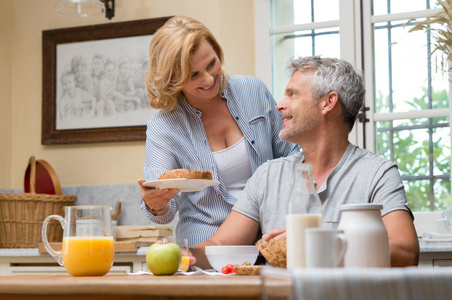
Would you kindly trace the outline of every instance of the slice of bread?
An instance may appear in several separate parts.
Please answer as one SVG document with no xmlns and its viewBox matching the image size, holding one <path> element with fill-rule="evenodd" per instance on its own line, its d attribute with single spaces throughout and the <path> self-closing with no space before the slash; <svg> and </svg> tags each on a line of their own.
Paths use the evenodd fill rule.
<svg viewBox="0 0 452 300">
<path fill-rule="evenodd" d="M 239 275 L 249 275 L 247 276 L 259 275 L 259 270 L 264 266 L 256 265 L 239 265 L 234 267 L 235 271 L 236 274 Z"/>
<path fill-rule="evenodd" d="M 284 237 L 278 240 L 272 239 L 268 242 L 262 239 L 257 242 L 256 245 L 261 253 L 265 258 L 271 266 L 285 268 L 286 266 L 286 238 Z"/>
<path fill-rule="evenodd" d="M 186 169 L 176 169 L 165 172 L 159 177 L 159 181 L 161 179 L 175 179 L 179 178 L 194 179 L 207 179 L 212 180 L 212 173 L 209 171 L 190 170 Z"/>
<path fill-rule="evenodd" d="M 286 237 L 282 238 L 277 241 L 277 245 L 278 245 L 281 252 L 282 252 L 285 258 L 287 255 L 287 251 L 286 238 L 284 238 Z"/>
</svg>

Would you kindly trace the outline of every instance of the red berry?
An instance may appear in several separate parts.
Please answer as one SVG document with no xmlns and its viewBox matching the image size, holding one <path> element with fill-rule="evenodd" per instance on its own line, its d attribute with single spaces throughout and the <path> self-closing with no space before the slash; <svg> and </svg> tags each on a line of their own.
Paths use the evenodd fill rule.
<svg viewBox="0 0 452 300">
<path fill-rule="evenodd" d="M 229 273 L 234 273 L 235 272 L 234 268 L 235 267 L 231 264 L 226 265 L 228 266 Z"/>
<path fill-rule="evenodd" d="M 235 273 L 235 266 L 238 266 L 238 264 L 229 264 L 223 267 L 222 268 L 222 273 L 225 274 L 230 274 Z"/>
<path fill-rule="evenodd" d="M 229 274 L 229 270 L 228 266 L 224 266 L 222 269 L 222 273 L 225 274 Z"/>
</svg>

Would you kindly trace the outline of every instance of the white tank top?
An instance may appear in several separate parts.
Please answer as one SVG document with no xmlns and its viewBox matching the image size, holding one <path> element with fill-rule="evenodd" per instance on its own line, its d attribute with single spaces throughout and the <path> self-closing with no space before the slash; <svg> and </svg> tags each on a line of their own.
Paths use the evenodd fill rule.
<svg viewBox="0 0 452 300">
<path fill-rule="evenodd" d="M 247 181 L 252 176 L 252 171 L 250 161 L 247 153 L 245 140 L 243 136 L 237 143 L 225 149 L 212 153 L 217 164 L 225 185 L 229 193 L 237 199 L 239 199 L 241 193 L 244 188 Z"/>
</svg>

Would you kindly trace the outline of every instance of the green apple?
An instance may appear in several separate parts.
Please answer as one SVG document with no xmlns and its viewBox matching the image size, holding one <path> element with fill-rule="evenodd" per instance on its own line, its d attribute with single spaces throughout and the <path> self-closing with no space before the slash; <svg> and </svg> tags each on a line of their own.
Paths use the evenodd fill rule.
<svg viewBox="0 0 452 300">
<path fill-rule="evenodd" d="M 146 255 L 146 260 L 149 270 L 155 275 L 171 275 L 177 272 L 180 264 L 182 256 L 181 251 L 179 247 L 176 243 L 164 243 L 166 244 L 153 243 L 149 248 Z"/>
</svg>

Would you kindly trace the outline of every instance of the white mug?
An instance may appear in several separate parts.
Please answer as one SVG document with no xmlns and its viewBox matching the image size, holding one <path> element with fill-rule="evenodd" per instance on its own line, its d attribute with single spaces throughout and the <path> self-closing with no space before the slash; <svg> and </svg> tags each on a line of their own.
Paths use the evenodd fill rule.
<svg viewBox="0 0 452 300">
<path fill-rule="evenodd" d="M 307 228 L 305 231 L 305 245 L 306 267 L 311 268 L 330 268 L 341 267 L 343 264 L 343 259 L 345 255 L 347 247 L 347 243 L 343 230 L 316 228 Z"/>
</svg>

